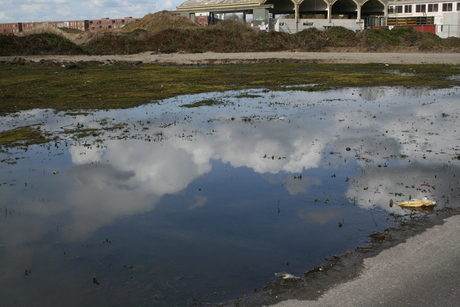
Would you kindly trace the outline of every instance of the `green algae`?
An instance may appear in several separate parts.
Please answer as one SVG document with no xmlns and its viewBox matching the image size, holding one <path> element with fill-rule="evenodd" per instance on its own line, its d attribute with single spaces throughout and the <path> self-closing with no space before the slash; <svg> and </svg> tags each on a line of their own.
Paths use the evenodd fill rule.
<svg viewBox="0 0 460 307">
<path fill-rule="evenodd" d="M 26 146 L 29 145 L 40 144 L 48 142 L 50 139 L 43 135 L 39 129 L 29 126 L 20 127 L 15 129 L 0 132 L 0 146 L 12 147 L 22 145 Z"/>
<path fill-rule="evenodd" d="M 61 67 L 42 67 L 19 65 L 4 65 L 0 71 L 0 115 L 35 108 L 51 108 L 56 110 L 115 109 L 135 107 L 147 103 L 180 95 L 201 93 L 215 91 L 238 90 L 253 88 L 265 88 L 275 90 L 282 90 L 289 86 L 300 86 L 309 91 L 354 86 L 407 86 L 446 87 L 458 85 L 460 82 L 451 77 L 460 74 L 459 66 L 451 65 L 391 65 L 391 69 L 384 64 L 321 64 L 289 63 L 277 64 L 263 63 L 265 64 L 227 65 L 196 67 L 167 67 L 155 65 L 125 66 L 92 66 L 69 69 Z"/>
</svg>

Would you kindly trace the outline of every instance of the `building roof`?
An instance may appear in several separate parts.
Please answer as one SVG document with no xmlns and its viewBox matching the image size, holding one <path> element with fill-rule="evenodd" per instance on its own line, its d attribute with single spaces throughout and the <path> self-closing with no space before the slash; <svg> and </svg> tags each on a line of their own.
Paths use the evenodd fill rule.
<svg viewBox="0 0 460 307">
<path fill-rule="evenodd" d="M 257 6 L 263 4 L 264 0 L 188 0 L 177 7 L 178 10 L 183 9 L 199 8 L 206 7 L 217 7 L 250 6 Z"/>
</svg>

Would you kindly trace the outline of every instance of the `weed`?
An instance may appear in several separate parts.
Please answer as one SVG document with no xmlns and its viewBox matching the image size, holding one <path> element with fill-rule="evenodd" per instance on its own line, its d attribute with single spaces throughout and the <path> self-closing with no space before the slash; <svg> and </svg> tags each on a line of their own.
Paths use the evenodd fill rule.
<svg viewBox="0 0 460 307">
<path fill-rule="evenodd" d="M 0 146 L 4 146 L 11 147 L 21 145 L 28 145 L 47 143 L 50 140 L 42 134 L 39 129 L 34 128 L 30 126 L 24 126 L 16 129 L 0 132 Z"/>
</svg>

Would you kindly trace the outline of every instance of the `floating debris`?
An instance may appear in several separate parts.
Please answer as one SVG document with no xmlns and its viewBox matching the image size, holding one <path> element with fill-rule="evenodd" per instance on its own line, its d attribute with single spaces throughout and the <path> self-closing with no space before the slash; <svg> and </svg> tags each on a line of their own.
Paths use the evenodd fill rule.
<svg viewBox="0 0 460 307">
<path fill-rule="evenodd" d="M 434 201 L 429 200 L 425 197 L 421 200 L 414 199 L 396 204 L 401 207 L 415 208 L 424 207 L 431 207 L 436 205 L 436 202 Z"/>
<path fill-rule="evenodd" d="M 301 278 L 299 277 L 285 272 L 281 272 L 279 273 L 275 273 L 275 277 L 276 276 L 285 280 L 298 280 Z"/>
</svg>

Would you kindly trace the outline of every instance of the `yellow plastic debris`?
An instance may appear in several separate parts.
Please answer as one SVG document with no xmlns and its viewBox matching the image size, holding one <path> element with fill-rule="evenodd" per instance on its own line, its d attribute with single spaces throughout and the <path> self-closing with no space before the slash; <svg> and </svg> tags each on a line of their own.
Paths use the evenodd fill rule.
<svg viewBox="0 0 460 307">
<path fill-rule="evenodd" d="M 436 202 L 434 201 L 428 200 L 426 197 L 421 200 L 414 199 L 414 200 L 407 201 L 396 204 L 401 207 L 413 208 L 426 207 L 431 207 L 436 205 Z"/>
</svg>

